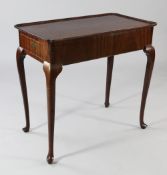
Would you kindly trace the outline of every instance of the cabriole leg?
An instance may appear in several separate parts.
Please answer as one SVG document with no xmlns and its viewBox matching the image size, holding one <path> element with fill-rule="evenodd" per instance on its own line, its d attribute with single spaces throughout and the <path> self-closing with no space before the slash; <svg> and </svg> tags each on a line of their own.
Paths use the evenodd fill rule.
<svg viewBox="0 0 167 175">
<path fill-rule="evenodd" d="M 54 129 L 55 111 L 55 82 L 57 77 L 62 70 L 62 66 L 60 65 L 53 65 L 45 61 L 43 67 L 46 78 L 47 95 L 47 99 L 48 117 L 48 127 L 49 149 L 47 159 L 47 160 L 50 165 L 53 161 L 54 157 Z"/>
<path fill-rule="evenodd" d="M 26 125 L 23 129 L 24 132 L 28 132 L 30 128 L 29 110 L 28 100 L 27 91 L 26 80 L 25 76 L 24 63 L 24 59 L 26 55 L 25 51 L 21 48 L 19 47 L 17 50 L 16 57 L 17 65 L 19 76 L 22 93 L 24 106 L 25 111 Z"/>
<path fill-rule="evenodd" d="M 146 102 L 148 92 L 150 84 L 150 82 L 151 78 L 154 65 L 155 57 L 155 50 L 153 46 L 149 45 L 144 48 L 144 51 L 147 56 L 147 63 L 145 76 L 143 89 L 142 98 L 141 104 L 140 115 L 140 125 L 142 129 L 144 129 L 148 126 L 144 123 L 144 114 Z"/>
</svg>

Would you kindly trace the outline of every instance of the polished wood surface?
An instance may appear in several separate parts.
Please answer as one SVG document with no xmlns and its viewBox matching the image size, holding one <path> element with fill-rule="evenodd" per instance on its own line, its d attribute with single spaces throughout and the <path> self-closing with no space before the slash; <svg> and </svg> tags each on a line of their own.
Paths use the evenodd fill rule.
<svg viewBox="0 0 167 175">
<path fill-rule="evenodd" d="M 144 48 L 144 52 L 146 53 L 147 57 L 147 63 L 145 76 L 143 89 L 142 98 L 141 104 L 140 115 L 140 125 L 142 129 L 144 129 L 148 126 L 144 123 L 144 113 L 145 107 L 148 91 L 150 84 L 152 73 L 154 65 L 155 59 L 155 50 L 153 46 L 149 45 Z"/>
<path fill-rule="evenodd" d="M 22 92 L 23 100 L 25 111 L 26 125 L 23 129 L 24 132 L 28 132 L 30 128 L 29 110 L 28 98 L 27 93 L 27 88 L 25 76 L 24 64 L 24 60 L 26 55 L 25 51 L 21 48 L 18 48 L 16 54 L 16 59 L 17 65 L 20 81 L 21 88 Z"/>
<path fill-rule="evenodd" d="M 46 78 L 48 112 L 48 127 L 49 149 L 47 159 L 48 163 L 51 164 L 54 158 L 54 149 L 53 145 L 54 135 L 55 105 L 55 84 L 57 76 L 60 74 L 64 65 L 72 64 L 104 57 L 108 57 L 107 62 L 106 92 L 105 97 L 105 107 L 109 107 L 110 88 L 111 84 L 114 59 L 115 55 L 143 49 L 147 56 L 147 63 L 142 97 L 140 115 L 140 125 L 143 130 L 147 126 L 144 122 L 144 111 L 154 63 L 155 57 L 155 51 L 152 45 L 153 30 L 156 23 L 131 17 L 113 13 L 107 13 L 109 14 L 104 14 L 70 18 L 37 22 L 20 24 L 15 26 L 19 31 L 19 47 L 17 51 L 17 63 L 24 104 L 26 120 L 26 126 L 23 131 L 28 132 L 30 127 L 28 101 L 26 84 L 24 66 L 24 59 L 26 55 L 30 55 L 35 59 L 43 63 L 43 67 Z"/>
<path fill-rule="evenodd" d="M 71 18 L 55 20 L 39 22 L 16 25 L 16 26 L 19 30 L 30 34 L 33 36 L 43 39 L 43 40 L 58 41 L 77 38 L 100 34 L 109 33 L 116 31 L 122 32 L 127 30 L 131 30 L 139 28 L 147 27 L 151 27 L 155 25 L 155 23 L 153 22 L 143 20 L 126 16 L 118 14 L 111 13 L 107 14 L 88 16 L 75 18 Z"/>
<path fill-rule="evenodd" d="M 116 55 L 122 53 L 143 49 L 145 45 L 151 44 L 152 40 L 152 36 L 153 28 L 156 24 L 156 23 L 116 14 L 110 13 L 112 14 L 93 15 L 93 16 L 63 19 L 47 21 L 33 23 L 21 24 L 15 25 L 19 30 L 20 46 L 25 49 L 27 54 L 33 57 L 42 62 L 47 61 L 51 63 L 66 65 L 103 57 L 107 57 L 112 55 Z M 52 58 L 50 58 L 50 52 L 53 52 Z"/>
<path fill-rule="evenodd" d="M 54 155 L 53 151 L 54 131 L 55 111 L 55 82 L 57 77 L 60 73 L 62 70 L 62 66 L 58 65 L 53 65 L 47 62 L 44 62 L 43 67 L 44 72 L 46 77 L 47 97 L 48 111 L 48 123 L 49 145 L 49 150 L 47 158 L 48 163 L 51 164 L 53 160 Z"/>
</svg>

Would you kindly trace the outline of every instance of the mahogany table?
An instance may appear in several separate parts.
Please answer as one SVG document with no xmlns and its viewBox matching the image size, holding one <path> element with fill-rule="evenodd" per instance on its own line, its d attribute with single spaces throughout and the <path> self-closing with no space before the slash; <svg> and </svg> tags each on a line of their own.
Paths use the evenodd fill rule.
<svg viewBox="0 0 167 175">
<path fill-rule="evenodd" d="M 103 14 L 70 18 L 38 22 L 19 24 L 15 26 L 19 31 L 19 40 L 20 46 L 17 50 L 17 64 L 24 103 L 26 123 L 26 127 L 23 128 L 24 132 L 28 132 L 30 127 L 29 113 L 29 109 L 26 83 L 24 65 L 24 59 L 26 55 L 29 55 L 43 64 L 43 67 L 46 78 L 48 118 L 48 126 L 49 148 L 47 160 L 50 165 L 53 161 L 54 156 L 53 149 L 54 131 L 55 109 L 55 80 L 62 70 L 62 66 L 71 64 L 100 58 L 107 57 L 107 71 L 106 86 L 105 107 L 109 107 L 109 101 L 110 89 L 114 59 L 114 55 L 140 50 L 144 50 L 147 56 L 147 63 L 140 112 L 140 125 L 143 130 L 147 126 L 144 122 L 144 114 L 145 106 L 155 58 L 155 51 L 152 44 L 153 29 L 156 23 L 113 13 L 106 13 L 108 14 Z"/>
</svg>

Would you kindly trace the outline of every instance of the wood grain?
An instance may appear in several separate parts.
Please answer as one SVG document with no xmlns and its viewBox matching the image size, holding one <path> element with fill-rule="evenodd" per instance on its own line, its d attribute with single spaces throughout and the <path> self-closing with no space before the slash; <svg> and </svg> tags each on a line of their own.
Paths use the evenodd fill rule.
<svg viewBox="0 0 167 175">
<path fill-rule="evenodd" d="M 108 13 L 106 14 L 101 14 L 54 20 L 44 21 L 29 23 L 19 24 L 15 26 L 19 31 L 19 35 L 20 47 L 17 51 L 17 63 L 25 110 L 26 122 L 25 132 L 29 131 L 30 124 L 29 119 L 29 112 L 27 92 L 24 67 L 24 62 L 25 55 L 29 55 L 42 63 L 46 78 L 47 97 L 48 119 L 48 139 L 49 147 L 47 160 L 50 165 L 53 161 L 54 155 L 54 131 L 55 109 L 55 85 L 56 79 L 62 70 L 63 65 L 67 65 L 101 58 L 104 57 L 108 57 L 107 66 L 106 88 L 105 101 L 105 106 L 108 107 L 109 105 L 110 88 L 111 84 L 114 56 L 120 54 L 143 49 L 147 56 L 147 63 L 142 97 L 140 113 L 140 125 L 143 130 L 147 126 L 144 122 L 144 111 L 154 63 L 155 57 L 155 51 L 152 45 L 153 30 L 156 23 L 127 16 L 113 13 Z"/>
</svg>

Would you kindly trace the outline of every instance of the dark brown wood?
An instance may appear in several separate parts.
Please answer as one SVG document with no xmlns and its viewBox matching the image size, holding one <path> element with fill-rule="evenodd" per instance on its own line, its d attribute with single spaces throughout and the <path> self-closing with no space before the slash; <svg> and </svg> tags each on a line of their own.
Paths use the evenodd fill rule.
<svg viewBox="0 0 167 175">
<path fill-rule="evenodd" d="M 49 142 L 48 163 L 52 163 L 53 159 L 54 117 L 55 119 L 55 84 L 56 78 L 61 71 L 63 65 L 67 65 L 100 58 L 104 57 L 108 57 L 107 69 L 105 106 L 108 108 L 109 104 L 110 86 L 111 84 L 114 55 L 140 50 L 144 50 L 147 54 L 148 60 L 143 93 L 140 116 L 140 124 L 142 128 L 146 128 L 143 120 L 144 116 L 144 112 L 147 94 L 152 72 L 154 56 L 154 51 L 152 47 L 152 42 L 153 30 L 156 23 L 131 17 L 113 13 L 109 13 L 107 14 L 103 14 L 62 19 L 20 24 L 15 26 L 19 31 L 19 35 L 20 47 L 24 49 L 19 49 L 17 58 L 19 73 L 24 101 L 27 125 L 26 125 L 29 131 L 29 120 L 28 103 L 26 85 L 23 61 L 23 57 L 25 54 L 29 55 L 44 64 L 43 68 L 46 76 L 47 91 L 48 109 L 48 126 Z"/>
<path fill-rule="evenodd" d="M 24 61 L 26 54 L 26 53 L 23 49 L 19 47 L 17 50 L 16 57 L 17 65 L 19 76 L 22 93 L 24 106 L 25 111 L 26 125 L 23 129 L 24 132 L 28 132 L 30 128 L 29 110 L 28 99 L 27 93 L 27 89 L 25 75 L 24 65 Z"/>
<path fill-rule="evenodd" d="M 48 115 L 48 124 L 49 146 L 49 150 L 47 158 L 48 163 L 51 164 L 53 162 L 54 154 L 53 149 L 54 133 L 54 129 L 55 111 L 55 81 L 57 77 L 62 70 L 62 66 L 60 65 L 53 65 L 47 62 L 44 62 L 43 68 L 45 73 L 46 79 L 47 93 L 47 97 Z"/>
<path fill-rule="evenodd" d="M 144 123 L 144 114 L 146 102 L 148 92 L 150 84 L 150 82 L 151 78 L 154 65 L 155 59 L 155 50 L 153 46 L 149 45 L 144 48 L 144 52 L 146 53 L 147 57 L 147 63 L 145 76 L 143 89 L 142 98 L 141 104 L 140 115 L 140 125 L 142 129 L 144 129 L 148 126 Z"/>
<path fill-rule="evenodd" d="M 25 32 L 31 35 L 44 40 L 55 41 L 65 40 L 70 39 L 74 39 L 82 37 L 90 36 L 94 35 L 95 36 L 100 34 L 109 33 L 116 31 L 122 32 L 125 31 L 140 28 L 148 27 L 152 27 L 156 25 L 156 23 L 154 22 L 139 19 L 119 14 L 113 13 L 106 13 L 108 14 L 103 14 L 86 16 L 76 17 L 63 19 L 53 20 L 44 21 L 31 23 L 19 24 L 14 27 L 18 28 L 21 31 Z"/>
<path fill-rule="evenodd" d="M 153 28 L 156 24 L 156 23 L 135 18 L 125 16 L 118 14 L 109 13 L 109 14 L 96 15 L 90 16 L 81 17 L 55 20 L 39 22 L 24 24 L 16 25 L 19 30 L 20 38 L 20 46 L 24 48 L 29 55 L 32 56 L 40 61 L 45 61 L 59 64 L 66 65 L 99 58 L 103 57 L 107 57 L 111 55 L 115 55 L 132 51 L 139 50 L 143 49 L 145 45 L 149 45 L 152 41 L 152 36 Z M 53 51 L 53 56 L 51 61 L 49 55 L 49 47 L 51 47 Z M 43 51 L 40 52 L 41 48 Z"/>
<path fill-rule="evenodd" d="M 105 102 L 105 107 L 109 107 L 110 103 L 109 102 L 110 93 L 110 89 L 112 78 L 113 66 L 114 60 L 114 56 L 110 56 L 112 57 L 108 57 L 107 62 L 107 70 L 106 83 L 106 87 Z"/>
<path fill-rule="evenodd" d="M 54 61 L 60 63 L 64 65 L 66 65 L 74 63 L 79 63 L 79 62 L 91 60 L 103 57 L 107 57 L 111 55 L 116 55 L 122 53 L 126 53 L 132 51 L 140 50 L 144 48 L 145 45 L 151 44 L 152 34 L 152 30 L 154 30 L 150 27 L 144 27 L 146 28 L 141 28 L 134 30 L 119 32 L 120 31 L 96 35 L 98 36 L 86 36 L 81 38 L 77 38 L 73 40 L 68 40 L 53 42 L 54 48 L 55 48 L 54 57 Z"/>
<path fill-rule="evenodd" d="M 27 54 L 31 56 L 41 62 L 46 61 L 50 60 L 49 59 L 49 53 L 48 42 L 35 37 L 33 37 L 29 35 L 22 32 L 19 33 L 20 42 L 20 46 L 25 50 Z"/>
</svg>

